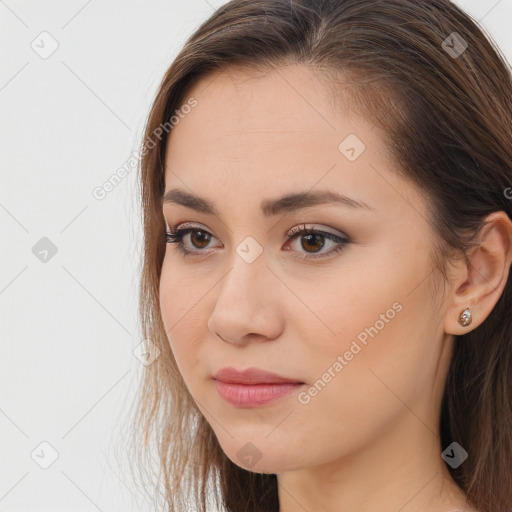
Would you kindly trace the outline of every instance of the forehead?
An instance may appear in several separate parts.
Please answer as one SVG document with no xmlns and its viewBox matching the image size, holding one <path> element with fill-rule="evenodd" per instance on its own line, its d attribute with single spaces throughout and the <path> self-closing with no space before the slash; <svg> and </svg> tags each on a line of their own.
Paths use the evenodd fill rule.
<svg viewBox="0 0 512 512">
<path fill-rule="evenodd" d="M 189 91 L 188 97 L 194 97 L 198 103 L 192 112 L 183 119 L 171 132 L 170 138 L 185 138 L 193 132 L 193 137 L 206 148 L 214 147 L 218 144 L 240 143 L 249 146 L 255 143 L 271 143 L 277 139 L 285 141 L 292 135 L 298 137 L 306 137 L 313 132 L 326 133 L 337 131 L 332 121 L 332 111 L 331 96 L 327 87 L 323 86 L 315 75 L 303 66 L 294 65 L 272 70 L 229 69 L 202 77 Z"/>
<path fill-rule="evenodd" d="M 217 195 L 228 189 L 237 193 L 233 200 L 245 204 L 253 200 L 259 205 L 259 198 L 277 196 L 281 192 L 309 190 L 314 187 L 327 188 L 376 205 L 388 199 L 396 201 L 396 192 L 389 185 L 384 191 L 382 177 L 375 171 L 377 166 L 383 174 L 390 167 L 389 154 L 372 123 L 346 109 L 335 109 L 332 96 L 327 86 L 309 69 L 300 65 L 293 65 L 264 72 L 244 69 L 230 69 L 202 77 L 188 92 L 183 103 L 193 97 L 198 104 L 176 124 L 169 134 L 166 153 L 166 190 L 177 185 L 199 195 Z M 347 138 L 365 148 L 356 160 L 351 161 L 340 151 L 340 146 Z"/>
</svg>

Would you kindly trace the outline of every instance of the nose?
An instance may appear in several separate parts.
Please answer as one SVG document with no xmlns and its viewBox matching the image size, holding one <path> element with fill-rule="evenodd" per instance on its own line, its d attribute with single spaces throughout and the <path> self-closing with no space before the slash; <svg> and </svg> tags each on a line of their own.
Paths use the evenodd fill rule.
<svg viewBox="0 0 512 512">
<path fill-rule="evenodd" d="M 281 309 L 278 302 L 280 281 L 266 265 L 266 259 L 261 255 L 250 264 L 236 254 L 233 266 L 221 280 L 216 302 L 208 323 L 209 330 L 224 342 L 240 345 L 257 340 L 263 341 L 278 338 L 282 328 Z"/>
</svg>

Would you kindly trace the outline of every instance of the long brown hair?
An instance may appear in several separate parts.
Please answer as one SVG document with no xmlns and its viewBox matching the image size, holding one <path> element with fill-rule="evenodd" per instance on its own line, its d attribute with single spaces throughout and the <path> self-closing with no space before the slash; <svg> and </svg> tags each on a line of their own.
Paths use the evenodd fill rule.
<svg viewBox="0 0 512 512">
<path fill-rule="evenodd" d="M 156 460 L 160 472 L 152 487 L 172 512 L 183 512 L 192 508 L 206 512 L 210 495 L 230 512 L 278 512 L 277 475 L 252 473 L 234 464 L 223 452 L 210 425 L 197 408 L 180 375 L 163 326 L 159 304 L 159 281 L 165 249 L 165 226 L 159 199 L 164 191 L 165 131 L 173 135 L 168 122 L 185 103 L 187 92 L 195 81 L 213 71 L 229 71 L 230 66 L 270 69 L 291 63 L 302 63 L 329 83 L 334 93 L 350 90 L 352 108 L 357 109 L 380 130 L 400 172 L 424 191 L 436 237 L 432 258 L 446 280 L 446 264 L 454 254 L 463 255 L 472 247 L 486 215 L 503 209 L 512 219 L 511 201 L 505 192 L 512 184 L 512 83 L 509 65 L 497 46 L 469 15 L 447 0 L 232 0 L 218 9 L 191 36 L 164 75 L 145 127 L 140 174 L 144 242 L 140 294 L 140 318 L 144 342 L 158 347 L 161 355 L 144 370 L 134 425 L 137 468 Z M 499 300 L 485 321 L 456 341 L 447 379 L 440 418 L 441 450 L 456 440 L 470 455 L 458 469 L 449 468 L 453 478 L 480 512 L 511 512 L 512 506 L 512 287 L 510 277 Z"/>
</svg>

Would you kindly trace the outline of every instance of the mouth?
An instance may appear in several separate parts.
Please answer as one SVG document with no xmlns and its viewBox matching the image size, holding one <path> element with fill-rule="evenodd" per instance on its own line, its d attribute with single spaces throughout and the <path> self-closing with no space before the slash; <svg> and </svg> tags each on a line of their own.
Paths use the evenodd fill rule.
<svg viewBox="0 0 512 512">
<path fill-rule="evenodd" d="M 260 384 L 306 384 L 298 379 L 285 377 L 272 372 L 253 367 L 243 370 L 239 370 L 232 367 L 223 367 L 213 375 L 214 380 L 234 384 L 243 384 L 247 385 Z"/>
<path fill-rule="evenodd" d="M 306 384 L 299 380 L 278 375 L 274 373 L 255 368 L 251 368 L 241 371 L 231 367 L 226 367 L 217 372 L 213 377 L 217 389 L 220 395 L 230 404 L 241 408 L 250 408 L 263 405 L 289 395 Z"/>
</svg>

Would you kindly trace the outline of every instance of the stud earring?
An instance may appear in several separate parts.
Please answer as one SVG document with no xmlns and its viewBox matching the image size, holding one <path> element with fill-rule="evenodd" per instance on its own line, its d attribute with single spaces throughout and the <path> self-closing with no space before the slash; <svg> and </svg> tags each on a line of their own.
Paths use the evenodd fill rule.
<svg viewBox="0 0 512 512">
<path fill-rule="evenodd" d="M 459 324 L 464 327 L 469 325 L 472 321 L 472 316 L 471 309 L 468 307 L 461 311 L 461 312 L 458 319 Z"/>
</svg>

